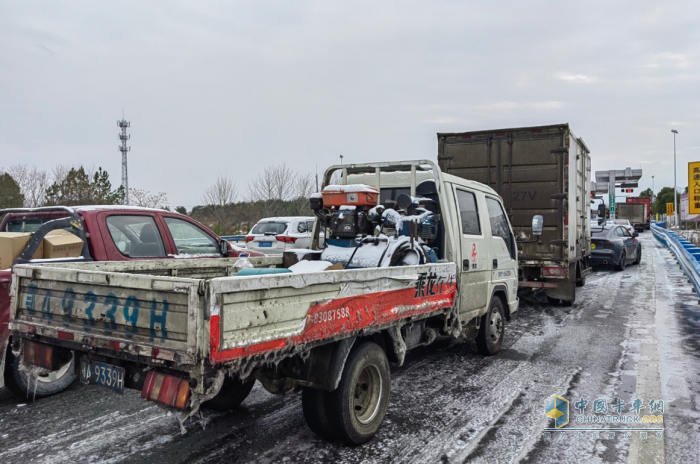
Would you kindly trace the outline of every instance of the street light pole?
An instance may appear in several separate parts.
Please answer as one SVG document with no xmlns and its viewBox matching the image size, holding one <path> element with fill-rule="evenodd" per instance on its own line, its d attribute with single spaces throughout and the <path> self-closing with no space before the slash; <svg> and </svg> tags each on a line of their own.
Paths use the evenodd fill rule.
<svg viewBox="0 0 700 464">
<path fill-rule="evenodd" d="M 678 221 L 677 202 L 677 198 L 676 175 L 676 136 L 678 133 L 678 131 L 674 129 L 672 130 L 674 142 L 674 190 L 673 194 L 674 204 L 674 226 L 678 227 L 679 225 Z"/>
<path fill-rule="evenodd" d="M 651 176 L 652 178 L 652 189 L 651 202 L 653 205 L 654 201 L 654 191 L 655 193 L 654 186 L 654 180 L 655 176 Z"/>
</svg>

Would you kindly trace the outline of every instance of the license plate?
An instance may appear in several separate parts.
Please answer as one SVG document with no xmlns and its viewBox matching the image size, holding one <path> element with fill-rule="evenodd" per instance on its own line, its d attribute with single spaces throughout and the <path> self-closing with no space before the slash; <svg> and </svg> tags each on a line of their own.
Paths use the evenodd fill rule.
<svg viewBox="0 0 700 464">
<path fill-rule="evenodd" d="M 258 242 L 259 247 L 272 247 L 272 242 Z"/>
<path fill-rule="evenodd" d="M 103 363 L 81 359 L 80 381 L 85 384 L 91 384 L 101 386 L 112 390 L 119 393 L 123 393 L 124 388 L 125 370 L 124 368 Z"/>
</svg>

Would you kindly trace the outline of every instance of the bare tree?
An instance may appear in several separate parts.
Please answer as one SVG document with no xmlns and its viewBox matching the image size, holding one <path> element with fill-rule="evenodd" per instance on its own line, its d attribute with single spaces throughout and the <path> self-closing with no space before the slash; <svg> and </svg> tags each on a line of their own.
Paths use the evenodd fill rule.
<svg viewBox="0 0 700 464">
<path fill-rule="evenodd" d="M 52 168 L 52 178 L 53 182 L 60 184 L 64 181 L 73 166 L 61 164 L 58 164 Z M 91 173 L 88 173 L 89 178 Z"/>
<path fill-rule="evenodd" d="M 286 213 L 286 207 L 285 202 L 293 198 L 295 181 L 297 174 L 289 167 L 284 163 L 280 165 L 269 166 L 264 169 L 263 172 L 249 182 L 248 188 L 250 201 L 259 202 L 263 217 L 275 216 L 279 216 Z"/>
<path fill-rule="evenodd" d="M 229 230 L 233 212 L 232 205 L 238 197 L 238 191 L 235 183 L 230 177 L 222 175 L 218 177 L 214 183 L 205 190 L 202 196 L 202 202 L 206 205 L 207 211 L 218 223 L 223 231 Z"/>
<path fill-rule="evenodd" d="M 310 172 L 305 173 L 299 173 L 295 175 L 292 187 L 292 194 L 289 214 L 303 216 L 311 214 L 309 199 L 312 193 L 314 193 L 316 189 L 315 184 L 315 176 Z"/>
<path fill-rule="evenodd" d="M 15 180 L 18 184 L 24 197 L 24 207 L 38 207 L 43 205 L 45 201 L 45 191 L 51 184 L 49 175 L 46 170 L 37 168 L 36 166 L 29 167 L 25 165 L 13 165 L 6 170 Z"/>
<path fill-rule="evenodd" d="M 253 201 L 282 200 L 286 200 L 291 195 L 295 178 L 295 172 L 284 163 L 280 165 L 266 167 L 262 173 L 261 173 L 249 183 L 249 195 Z"/>
<path fill-rule="evenodd" d="M 130 188 L 129 191 L 131 203 L 135 206 L 153 208 L 168 209 L 168 202 L 166 193 L 162 192 L 156 193 L 154 194 L 148 191 L 134 188 Z"/>
</svg>

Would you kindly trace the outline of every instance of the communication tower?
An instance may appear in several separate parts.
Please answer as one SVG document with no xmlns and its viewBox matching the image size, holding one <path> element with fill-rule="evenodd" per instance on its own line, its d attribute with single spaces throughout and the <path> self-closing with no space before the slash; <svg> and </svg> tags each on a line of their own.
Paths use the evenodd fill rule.
<svg viewBox="0 0 700 464">
<path fill-rule="evenodd" d="M 121 141 L 121 144 L 118 148 L 122 155 L 122 185 L 125 190 L 125 204 L 129 205 L 128 171 L 127 164 L 127 154 L 131 149 L 131 147 L 126 145 L 131 136 L 126 133 L 127 128 L 130 127 L 130 122 L 125 120 L 123 116 L 121 120 L 117 121 L 118 128 L 121 128 L 121 134 L 118 135 Z"/>
</svg>

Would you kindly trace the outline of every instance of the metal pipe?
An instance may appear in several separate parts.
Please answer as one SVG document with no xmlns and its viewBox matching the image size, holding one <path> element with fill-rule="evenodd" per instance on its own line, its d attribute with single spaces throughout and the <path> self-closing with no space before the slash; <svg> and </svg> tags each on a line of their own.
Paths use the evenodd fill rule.
<svg viewBox="0 0 700 464">
<path fill-rule="evenodd" d="M 676 136 L 678 133 L 678 131 L 674 129 L 672 131 L 673 135 L 674 145 L 674 197 L 674 225 L 678 227 L 677 197 L 676 176 Z"/>
</svg>

